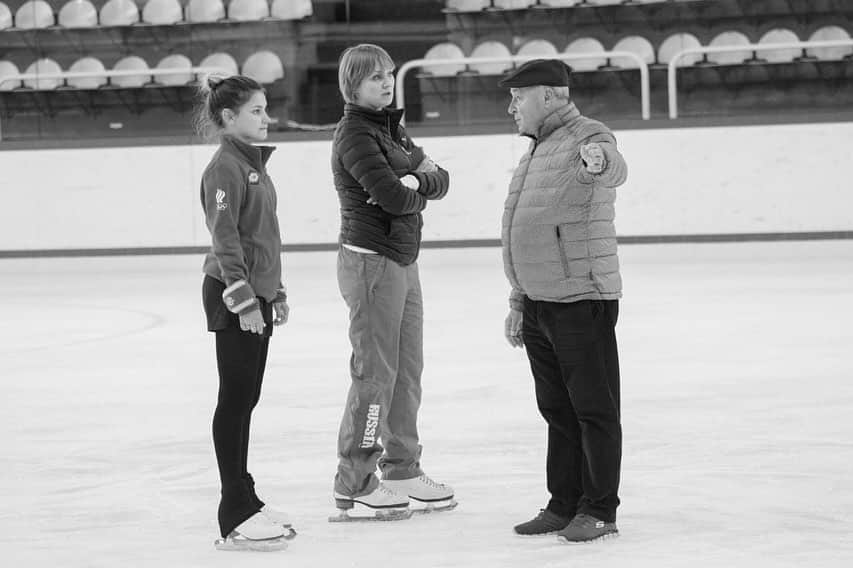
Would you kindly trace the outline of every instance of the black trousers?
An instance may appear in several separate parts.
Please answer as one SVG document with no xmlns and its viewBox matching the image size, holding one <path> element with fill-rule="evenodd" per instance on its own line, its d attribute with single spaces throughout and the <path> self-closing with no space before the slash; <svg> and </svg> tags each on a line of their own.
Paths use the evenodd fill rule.
<svg viewBox="0 0 853 568">
<path fill-rule="evenodd" d="M 552 496 L 546 508 L 560 516 L 571 517 L 578 513 L 585 513 L 607 522 L 615 521 L 620 477 L 622 436 L 620 421 L 620 379 L 615 327 L 618 317 L 618 301 L 599 301 L 591 300 L 568 303 L 542 302 L 525 299 L 522 334 L 534 378 L 537 405 L 548 426 L 548 443 L 546 468 L 547 488 Z"/>
<path fill-rule="evenodd" d="M 213 439 L 221 484 L 221 496 L 218 513 L 221 536 L 225 537 L 237 526 L 260 510 L 265 505 L 255 494 L 253 477 L 247 470 L 247 460 L 250 432 L 251 413 L 259 401 L 269 346 L 269 335 L 262 336 L 239 329 L 239 319 L 225 309 L 221 296 L 225 284 L 206 276 L 203 286 L 203 300 L 208 320 L 208 327 L 216 334 L 216 352 L 219 381 L 218 399 L 212 426 Z M 263 301 L 261 308 L 268 330 L 272 327 L 270 306 Z"/>
</svg>

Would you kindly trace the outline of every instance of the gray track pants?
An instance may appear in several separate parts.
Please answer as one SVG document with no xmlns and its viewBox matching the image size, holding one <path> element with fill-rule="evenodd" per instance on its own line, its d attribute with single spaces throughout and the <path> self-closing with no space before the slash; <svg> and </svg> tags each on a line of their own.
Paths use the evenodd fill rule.
<svg viewBox="0 0 853 568">
<path fill-rule="evenodd" d="M 421 400 L 421 377 L 423 366 L 423 306 L 417 264 L 402 266 L 382 255 L 358 253 L 341 247 L 338 257 L 338 281 L 341 292 L 350 310 L 350 339 L 353 350 L 350 362 L 351 384 L 340 428 L 338 444 L 339 462 L 334 491 L 354 497 L 372 492 L 378 484 L 376 473 L 377 463 L 385 479 L 406 479 L 419 476 L 421 448 L 417 430 L 417 415 Z"/>
</svg>

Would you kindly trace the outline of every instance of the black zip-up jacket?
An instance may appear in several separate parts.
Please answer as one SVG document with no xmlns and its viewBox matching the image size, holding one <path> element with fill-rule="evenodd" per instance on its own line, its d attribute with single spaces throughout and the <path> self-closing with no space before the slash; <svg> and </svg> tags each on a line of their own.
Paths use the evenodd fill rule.
<svg viewBox="0 0 853 568">
<path fill-rule="evenodd" d="M 421 212 L 425 209 L 428 200 L 442 199 L 449 189 L 449 173 L 440 168 L 433 172 L 415 172 L 425 155 L 422 149 L 414 144 L 400 124 L 403 111 L 399 109 L 378 111 L 346 103 L 344 113 L 335 130 L 331 163 L 335 187 L 340 201 L 341 217 L 340 242 L 373 250 L 404 266 L 413 263 L 417 258 L 420 246 L 422 222 Z M 407 174 L 415 176 L 421 185 L 417 191 L 410 190 L 399 181 Z M 371 197 L 377 205 L 366 203 Z"/>
</svg>

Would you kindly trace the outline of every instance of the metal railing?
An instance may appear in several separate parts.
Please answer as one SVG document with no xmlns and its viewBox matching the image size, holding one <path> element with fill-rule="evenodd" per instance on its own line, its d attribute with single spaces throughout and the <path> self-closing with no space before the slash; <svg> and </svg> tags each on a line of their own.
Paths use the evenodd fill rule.
<svg viewBox="0 0 853 568">
<path fill-rule="evenodd" d="M 491 63 L 511 63 L 522 62 L 542 58 L 542 55 L 525 56 L 480 57 L 476 58 L 468 57 L 449 59 L 420 59 L 408 61 L 399 68 L 396 81 L 396 94 L 397 104 L 399 108 L 405 109 L 404 80 L 406 75 L 412 68 L 421 67 L 431 67 L 447 65 Z M 634 53 L 626 51 L 605 51 L 601 52 L 563 54 L 554 54 L 546 57 L 551 59 L 570 60 L 577 60 L 581 59 L 625 57 L 636 61 L 641 75 L 641 114 L 644 121 L 650 119 L 649 76 L 648 65 L 641 57 Z"/>
<path fill-rule="evenodd" d="M 13 81 L 42 80 L 62 80 L 82 78 L 93 78 L 134 77 L 138 76 L 145 77 L 176 75 L 202 75 L 212 73 L 222 73 L 230 76 L 230 71 L 212 67 L 191 67 L 189 68 L 152 69 L 130 70 L 98 70 L 74 72 L 44 73 L 23 73 L 0 76 L 0 86 L 7 82 Z M 55 89 L 33 89 L 33 92 L 44 91 L 55 91 Z M 0 117 L 0 140 L 2 140 L 2 117 Z"/>
<path fill-rule="evenodd" d="M 745 44 L 728 46 L 688 48 L 675 53 L 668 65 L 668 98 L 669 118 L 674 119 L 678 117 L 677 102 L 677 74 L 678 62 L 685 57 L 691 55 L 719 53 L 728 53 L 747 50 L 756 52 L 761 51 L 787 49 L 842 47 L 853 46 L 853 39 L 845 40 L 813 41 L 779 43 L 755 44 Z"/>
</svg>

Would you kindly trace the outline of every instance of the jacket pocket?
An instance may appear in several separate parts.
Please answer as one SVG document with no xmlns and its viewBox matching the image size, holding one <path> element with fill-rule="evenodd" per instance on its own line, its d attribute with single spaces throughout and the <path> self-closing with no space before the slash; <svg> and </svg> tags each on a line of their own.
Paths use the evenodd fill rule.
<svg viewBox="0 0 853 568">
<path fill-rule="evenodd" d="M 555 231 L 557 246 L 557 252 L 562 264 L 563 270 L 566 278 L 570 278 L 569 263 L 568 259 L 563 242 L 561 232 L 560 225 L 555 226 Z"/>
</svg>

